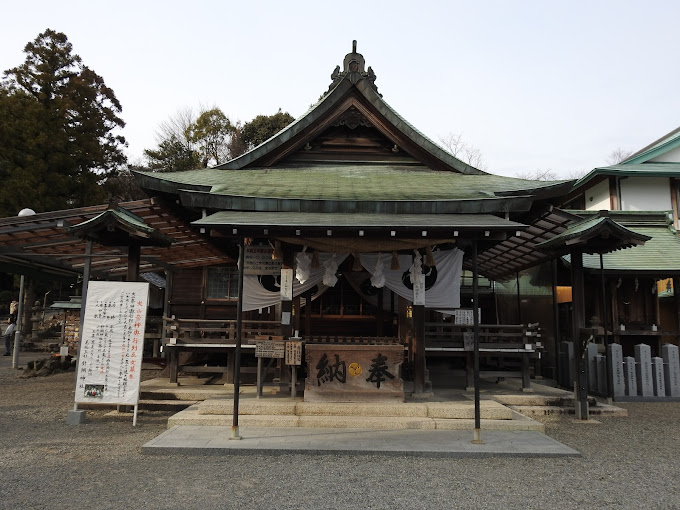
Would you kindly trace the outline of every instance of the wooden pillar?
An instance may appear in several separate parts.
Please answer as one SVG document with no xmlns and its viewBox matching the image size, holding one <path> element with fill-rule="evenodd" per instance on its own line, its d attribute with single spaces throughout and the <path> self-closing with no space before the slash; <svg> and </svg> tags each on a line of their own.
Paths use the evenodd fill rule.
<svg viewBox="0 0 680 510">
<path fill-rule="evenodd" d="M 601 288 L 602 318 L 601 320 L 604 332 L 605 355 L 609 356 L 609 345 L 610 341 L 606 291 L 606 279 L 604 273 L 603 255 L 601 252 L 599 256 L 600 260 L 600 268 Z M 613 373 L 610 361 L 608 360 L 606 364 L 607 378 L 607 397 L 612 400 L 613 397 Z"/>
<path fill-rule="evenodd" d="M 673 277 L 672 281 L 674 296 L 673 300 L 674 300 L 676 320 L 677 322 L 676 331 L 680 331 L 680 277 Z M 675 344 L 678 345 L 678 339 L 676 336 Z"/>
<path fill-rule="evenodd" d="M 552 285 L 553 307 L 554 333 L 553 358 L 554 367 L 552 375 L 556 381 L 560 381 L 559 364 L 559 348 L 561 340 L 560 333 L 560 327 L 559 306 L 557 292 L 557 259 L 553 259 L 552 264 Z"/>
<path fill-rule="evenodd" d="M 311 290 L 308 290 L 305 294 L 306 303 L 305 306 L 305 327 L 304 334 L 310 337 L 312 333 L 311 328 L 312 304 L 312 296 L 313 294 Z"/>
<path fill-rule="evenodd" d="M 619 316 L 618 303 L 618 297 L 617 280 L 610 280 L 610 294 L 611 316 L 612 331 L 618 329 L 620 324 Z"/>
<path fill-rule="evenodd" d="M 131 282 L 136 282 L 139 278 L 139 271 L 141 251 L 141 246 L 138 240 L 132 239 L 129 239 L 128 260 L 127 274 L 126 281 Z"/>
<path fill-rule="evenodd" d="M 298 295 L 293 298 L 292 306 L 293 308 L 293 317 L 291 330 L 295 330 L 300 331 L 300 323 L 301 305 L 300 307 L 301 296 Z"/>
<path fill-rule="evenodd" d="M 287 324 L 283 324 L 283 319 L 281 326 L 281 335 L 288 337 L 292 336 L 293 323 L 292 319 L 293 305 L 293 301 L 281 300 L 281 307 L 282 319 L 286 313 L 290 319 Z M 283 252 L 282 269 L 290 269 L 294 268 L 294 258 L 293 254 L 290 250 L 286 249 Z"/>
<path fill-rule="evenodd" d="M 516 273 L 517 301 L 517 310 L 518 324 L 522 324 L 521 300 L 520 283 L 520 281 L 519 272 Z"/>
<path fill-rule="evenodd" d="M 424 337 L 425 335 L 425 320 L 424 305 L 412 305 L 413 324 L 414 358 L 414 394 L 421 394 L 425 392 L 425 379 L 426 367 Z"/>
<path fill-rule="evenodd" d="M 585 327 L 585 304 L 583 260 L 581 251 L 571 252 L 572 292 L 572 338 L 574 346 L 574 360 L 576 377 L 575 386 L 575 396 L 576 418 L 583 420 L 588 420 L 587 381 L 586 366 L 584 358 L 584 348 L 581 337 L 581 329 Z"/>
</svg>

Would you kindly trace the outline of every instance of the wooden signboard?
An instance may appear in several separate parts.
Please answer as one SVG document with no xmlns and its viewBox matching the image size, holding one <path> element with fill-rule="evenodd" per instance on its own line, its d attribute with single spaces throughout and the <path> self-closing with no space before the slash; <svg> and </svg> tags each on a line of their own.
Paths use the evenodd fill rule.
<svg viewBox="0 0 680 510">
<path fill-rule="evenodd" d="M 256 347 L 255 356 L 259 358 L 261 357 L 266 358 L 274 358 L 281 359 L 285 357 L 285 341 L 265 340 L 256 340 Z"/>
<path fill-rule="evenodd" d="M 249 275 L 279 275 L 281 270 L 281 259 L 272 259 L 273 252 L 273 248 L 269 246 L 246 246 L 244 256 L 244 274 Z"/>
<path fill-rule="evenodd" d="M 294 365 L 298 366 L 302 364 L 302 341 L 297 341 L 294 340 L 285 342 L 285 365 Z"/>
</svg>

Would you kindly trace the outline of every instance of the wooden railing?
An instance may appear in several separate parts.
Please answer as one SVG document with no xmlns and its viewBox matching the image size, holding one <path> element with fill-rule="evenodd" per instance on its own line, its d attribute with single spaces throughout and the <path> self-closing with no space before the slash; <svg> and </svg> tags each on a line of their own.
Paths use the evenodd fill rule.
<svg viewBox="0 0 680 510">
<path fill-rule="evenodd" d="M 396 337 L 382 337 L 360 336 L 325 335 L 313 335 L 311 336 L 304 336 L 303 341 L 310 344 L 321 344 L 364 345 L 390 345 L 401 344 L 404 342 Z"/>
<path fill-rule="evenodd" d="M 540 329 L 538 323 L 525 325 L 501 325 L 479 324 L 479 352 L 488 362 L 495 361 L 495 369 L 480 370 L 480 375 L 488 377 L 521 377 L 523 389 L 528 389 L 530 385 L 530 359 L 534 360 L 536 372 L 540 370 L 540 352 L 543 348 L 540 339 Z M 468 387 L 473 387 L 473 370 L 474 326 L 439 322 L 427 322 L 425 326 L 425 350 L 427 356 L 461 356 L 465 358 L 465 371 Z M 510 369 L 511 365 L 505 359 L 519 358 L 520 364 L 517 370 Z"/>
<path fill-rule="evenodd" d="M 236 341 L 236 320 L 181 319 L 164 317 L 164 326 L 166 342 L 170 344 L 177 343 L 231 343 Z M 267 321 L 245 320 L 242 323 L 242 341 L 259 336 L 280 335 L 280 321 Z"/>
<path fill-rule="evenodd" d="M 164 350 L 169 353 L 170 381 L 177 384 L 178 372 L 222 374 L 228 384 L 234 381 L 232 356 L 236 347 L 236 320 L 179 319 L 172 317 L 164 317 Z M 242 325 L 242 347 L 247 350 L 255 349 L 250 340 L 259 337 L 272 337 L 280 334 L 280 321 L 263 321 L 243 320 Z M 180 362 L 180 353 L 204 354 L 219 353 L 226 355 L 224 364 L 206 365 L 185 364 Z M 252 372 L 255 368 L 241 367 L 241 373 Z"/>
<path fill-rule="evenodd" d="M 541 348 L 540 337 L 540 329 L 538 323 L 523 325 L 501 325 L 479 324 L 480 349 L 524 349 L 535 350 Z M 465 348 L 465 339 L 474 333 L 474 326 L 440 322 L 426 322 L 425 327 L 425 348 L 432 347 Z"/>
</svg>

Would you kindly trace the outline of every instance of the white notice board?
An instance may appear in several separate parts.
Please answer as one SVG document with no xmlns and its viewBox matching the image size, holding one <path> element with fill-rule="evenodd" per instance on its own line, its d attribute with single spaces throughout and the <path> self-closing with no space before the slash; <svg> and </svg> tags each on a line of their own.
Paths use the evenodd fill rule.
<svg viewBox="0 0 680 510">
<path fill-rule="evenodd" d="M 107 282 L 91 281 L 88 286 L 79 357 L 75 397 L 77 403 L 98 403 L 134 405 L 138 403 L 145 326 L 149 288 L 148 282 Z"/>
</svg>

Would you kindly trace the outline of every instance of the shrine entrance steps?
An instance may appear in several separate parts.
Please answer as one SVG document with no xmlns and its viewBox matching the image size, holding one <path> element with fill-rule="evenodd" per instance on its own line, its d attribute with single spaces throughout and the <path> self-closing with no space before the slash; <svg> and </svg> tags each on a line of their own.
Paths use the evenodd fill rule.
<svg viewBox="0 0 680 510">
<path fill-rule="evenodd" d="M 264 427 L 356 428 L 385 430 L 408 429 L 472 430 L 474 426 L 474 401 L 438 402 L 374 403 L 332 403 L 304 402 L 300 399 L 293 400 L 241 398 L 239 406 L 239 426 Z M 233 400 L 228 398 L 212 398 L 193 405 L 169 418 L 168 428 L 176 425 L 231 426 L 233 422 Z M 490 400 L 483 400 L 481 404 L 481 427 L 488 430 L 534 430 L 544 432 L 544 427 L 541 423 L 525 417 L 506 406 Z"/>
</svg>

